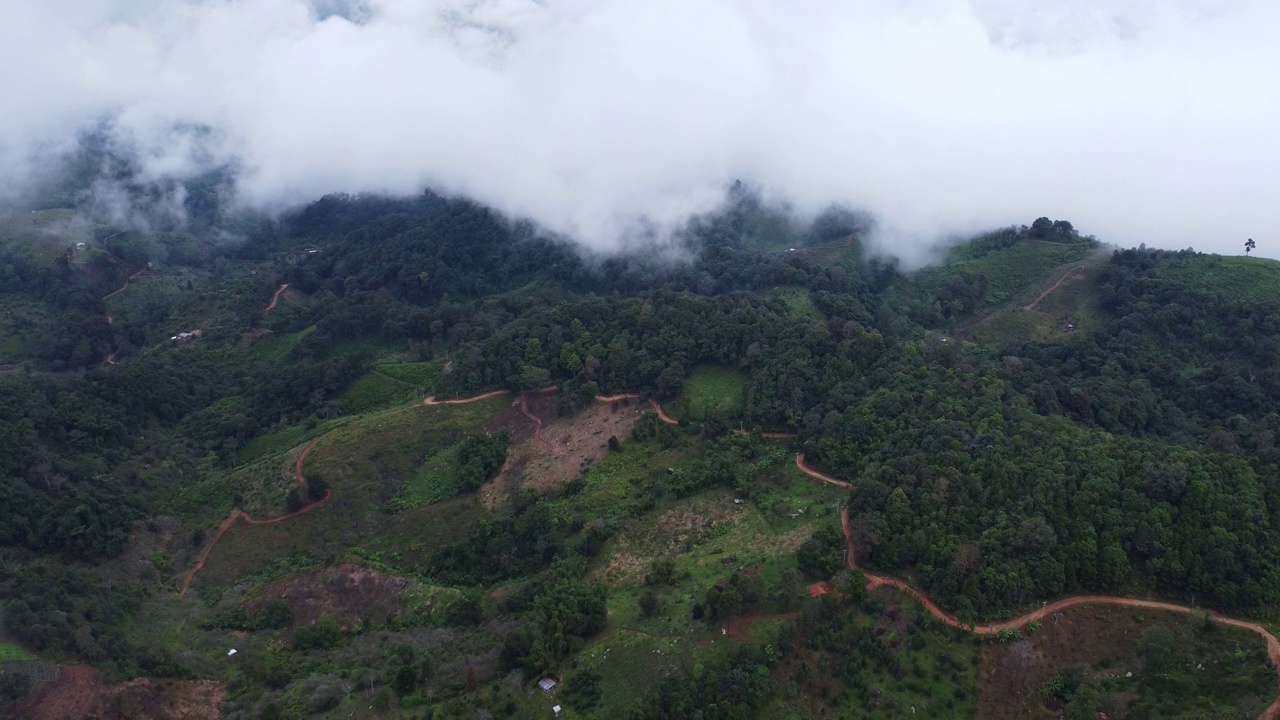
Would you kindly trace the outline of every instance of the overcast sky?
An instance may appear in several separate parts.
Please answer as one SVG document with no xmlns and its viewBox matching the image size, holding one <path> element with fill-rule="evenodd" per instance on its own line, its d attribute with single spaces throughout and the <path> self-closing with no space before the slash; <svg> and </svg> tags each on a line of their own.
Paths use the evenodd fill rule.
<svg viewBox="0 0 1280 720">
<path fill-rule="evenodd" d="M 1104 241 L 1239 254 L 1247 236 L 1257 239 L 1259 254 L 1280 258 L 1280 6 L 1275 0 L 740 0 L 61 0 L 10 3 L 0 28 L 0 188 L 20 186 L 42 153 L 64 147 L 80 129 L 108 117 L 122 146 L 134 147 L 153 175 L 180 175 L 208 162 L 238 161 L 241 199 L 258 206 L 283 207 L 336 191 L 414 193 L 426 185 L 470 196 L 601 248 L 616 247 L 638 217 L 667 227 L 716 204 L 729 181 L 742 178 L 807 213 L 836 201 L 877 215 L 883 242 L 907 254 L 949 234 L 1049 217 L 1067 219 Z M 197 143 L 174 127 L 213 127 L 212 139 Z"/>
</svg>

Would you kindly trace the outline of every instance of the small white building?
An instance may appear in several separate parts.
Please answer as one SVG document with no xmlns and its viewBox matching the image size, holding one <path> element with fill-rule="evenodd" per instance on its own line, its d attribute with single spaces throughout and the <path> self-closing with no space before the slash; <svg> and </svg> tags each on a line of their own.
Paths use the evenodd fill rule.
<svg viewBox="0 0 1280 720">
<path fill-rule="evenodd" d="M 553 715 L 557 717 L 558 717 L 561 711 L 561 706 L 557 705 L 556 705 L 552 707 Z"/>
</svg>

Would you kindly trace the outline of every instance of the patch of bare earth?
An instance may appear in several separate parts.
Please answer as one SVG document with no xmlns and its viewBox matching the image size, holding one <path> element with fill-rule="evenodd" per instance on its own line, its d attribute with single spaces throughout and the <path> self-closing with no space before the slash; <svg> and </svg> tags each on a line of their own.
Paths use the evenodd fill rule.
<svg viewBox="0 0 1280 720">
<path fill-rule="evenodd" d="M 977 716 L 983 718 L 1053 718 L 1061 715 L 1046 707 L 1038 692 L 1040 687 L 1060 670 L 1083 665 L 1097 665 L 1107 660 L 1107 674 L 1121 676 L 1130 671 L 1141 671 L 1135 645 L 1144 632 L 1156 625 L 1176 629 L 1186 622 L 1186 615 L 1150 609 L 1141 609 L 1141 622 L 1132 608 L 1101 605 L 1080 605 L 1057 612 L 1045 619 L 1041 628 L 1026 638 L 1027 645 L 1020 643 L 983 643 L 978 674 Z"/>
<path fill-rule="evenodd" d="M 228 696 L 222 684 L 215 681 L 186 681 L 167 679 L 140 678 L 104 689 L 97 713 L 92 716 L 106 720 L 216 720 L 221 716 L 220 709 Z"/>
<path fill-rule="evenodd" d="M 552 398 L 529 393 L 526 397 L 528 411 L 543 421 L 540 442 L 534 432 L 534 424 L 520 411 L 518 398 L 513 405 L 490 421 L 497 429 L 520 428 L 520 436 L 513 433 L 507 461 L 494 479 L 481 488 L 480 497 L 488 508 L 498 505 L 515 489 L 523 487 L 542 490 L 558 487 L 574 479 L 609 452 L 608 441 L 610 437 L 627 438 L 644 408 L 636 402 L 594 403 L 573 416 L 554 418 Z M 513 412 L 524 420 L 524 426 L 507 417 Z"/>
<path fill-rule="evenodd" d="M 685 499 L 651 520 L 627 528 L 616 536 L 614 543 L 616 549 L 608 564 L 592 574 L 614 587 L 641 584 L 649 563 L 657 557 L 674 557 L 687 553 L 722 526 L 736 524 L 748 514 L 746 506 L 725 502 L 721 496 L 709 501 L 705 496 Z"/>
<path fill-rule="evenodd" d="M 100 674 L 95 668 L 85 665 L 59 666 L 57 679 L 41 683 L 38 689 L 12 709 L 13 717 L 29 718 L 33 720 L 68 720 L 97 716 L 92 714 L 97 706 L 102 688 Z"/>
<path fill-rule="evenodd" d="M 258 604 L 264 605 L 272 600 L 283 599 L 292 611 L 295 624 L 299 626 L 311 626 L 323 614 L 331 614 L 343 629 L 350 629 L 358 625 L 366 617 L 375 624 L 383 623 L 390 615 L 404 613 L 403 593 L 408 586 L 407 578 L 387 574 L 356 564 L 342 564 L 324 568 L 298 576 L 277 581 L 265 588 Z"/>
</svg>

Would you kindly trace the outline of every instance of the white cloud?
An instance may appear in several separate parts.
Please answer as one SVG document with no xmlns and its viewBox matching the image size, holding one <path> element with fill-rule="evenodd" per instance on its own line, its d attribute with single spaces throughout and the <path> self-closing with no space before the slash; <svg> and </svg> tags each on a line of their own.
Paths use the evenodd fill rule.
<svg viewBox="0 0 1280 720">
<path fill-rule="evenodd" d="M 309 6 L 304 0 L 67 0 L 10 7 L 0 31 L 0 80 L 6 112 L 0 115 L 0 176 L 21 183 L 35 149 L 64 147 L 78 129 L 107 116 L 155 175 L 180 174 L 209 159 L 239 158 L 243 199 L 274 208 L 335 191 L 413 192 L 426 185 L 466 194 L 602 248 L 615 247 L 638 216 L 666 226 L 717 203 L 727 182 L 744 178 L 810 212 L 835 201 L 873 211 L 900 250 L 942 235 L 1051 215 L 1115 243 L 1237 252 L 1251 235 L 1263 254 L 1280 255 L 1280 239 L 1267 236 L 1280 225 L 1280 144 L 1275 135 L 1280 108 L 1274 77 L 1280 62 L 1280 6 L 1268 0 L 929 0 L 775 3 L 758 0 L 325 0 Z M 171 131 L 175 123 L 213 127 L 213 142 L 192 143 Z"/>
</svg>

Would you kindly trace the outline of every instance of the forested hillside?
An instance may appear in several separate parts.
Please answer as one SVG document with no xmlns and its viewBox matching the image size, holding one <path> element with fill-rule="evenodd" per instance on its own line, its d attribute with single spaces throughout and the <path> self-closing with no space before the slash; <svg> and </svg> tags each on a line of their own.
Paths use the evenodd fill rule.
<svg viewBox="0 0 1280 720">
<path fill-rule="evenodd" d="M 695 717 L 899 716 L 907 705 L 931 708 L 930 716 L 975 715 L 993 651 L 887 589 L 868 594 L 846 563 L 838 516 L 846 507 L 857 564 L 909 581 L 965 624 L 1010 617 L 1073 594 L 1151 597 L 1273 622 L 1280 593 L 1280 266 L 1273 261 L 1103 247 L 1061 219 L 999 229 L 938 253 L 934 265 L 911 274 L 866 251 L 867 218 L 834 209 L 803 227 L 737 185 L 720 212 L 692 220 L 671 248 L 603 257 L 469 201 L 428 193 L 412 199 L 330 196 L 276 219 L 225 219 L 211 189 L 189 225 L 141 231 L 90 222 L 61 209 L 0 220 L 0 640 L 18 657 L 93 666 L 112 682 L 146 676 L 212 683 L 226 717 L 346 717 L 360 707 L 396 717 L 544 716 L 549 704 L 532 683 L 551 676 L 569 716 Z M 1131 687 L 1088 671 L 1043 691 L 1059 668 L 1046 655 L 1020 679 L 1030 708 L 1091 712 L 1129 702 L 1138 718 L 1198 694 L 1212 708 L 1255 713 L 1276 694 L 1274 673 L 1209 690 L 1144 660 Z M 35 707 L 53 693 L 20 664 L 5 670 L 0 706 Z M 1182 628 L 1199 664 L 1219 662 L 1220 643 Z M 793 467 L 795 454 L 851 487 L 819 485 Z M 641 400 L 681 407 L 686 423 L 666 425 Z M 471 404 L 443 402 L 501 390 Z"/>
</svg>

